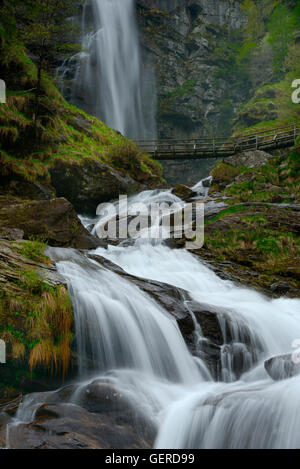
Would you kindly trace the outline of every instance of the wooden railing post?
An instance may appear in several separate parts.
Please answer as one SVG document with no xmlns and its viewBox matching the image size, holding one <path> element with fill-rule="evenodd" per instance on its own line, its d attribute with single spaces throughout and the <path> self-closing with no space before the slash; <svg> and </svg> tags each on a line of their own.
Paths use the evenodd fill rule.
<svg viewBox="0 0 300 469">
<path fill-rule="evenodd" d="M 256 150 L 258 150 L 258 134 L 256 134 Z"/>
</svg>

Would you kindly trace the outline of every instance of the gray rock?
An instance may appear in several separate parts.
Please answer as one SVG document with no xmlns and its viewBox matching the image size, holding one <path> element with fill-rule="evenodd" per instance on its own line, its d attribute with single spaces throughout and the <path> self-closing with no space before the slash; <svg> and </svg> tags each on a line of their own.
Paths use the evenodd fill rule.
<svg viewBox="0 0 300 469">
<path fill-rule="evenodd" d="M 300 372 L 300 364 L 293 361 L 293 357 L 292 354 L 283 355 L 272 357 L 264 362 L 264 366 L 268 374 L 272 379 L 276 381 L 285 379 L 290 378 L 299 374 Z"/>
<path fill-rule="evenodd" d="M 73 247 L 79 249 L 93 249 L 99 246 L 106 245 L 101 240 L 92 236 L 83 226 L 70 202 L 63 198 L 59 198 L 43 201 L 29 201 L 10 198 L 0 198 L 0 230 L 6 229 L 22 231 L 26 240 L 32 237 L 39 237 L 48 241 L 50 245 L 60 247 Z"/>
<path fill-rule="evenodd" d="M 0 237 L 1 239 L 10 240 L 19 240 L 23 239 L 24 235 L 24 231 L 20 229 L 14 228 L 1 227 L 0 230 Z"/>
<path fill-rule="evenodd" d="M 226 159 L 226 163 L 227 163 L 235 167 L 240 165 L 249 168 L 258 167 L 264 165 L 269 159 L 275 157 L 270 154 L 263 151 L 257 150 L 253 150 L 255 151 L 250 151 L 234 155 Z"/>
<path fill-rule="evenodd" d="M 283 295 L 289 293 L 295 293 L 299 291 L 294 287 L 288 283 L 283 281 L 279 281 L 279 282 L 274 283 L 270 286 L 270 290 L 274 293 Z"/>
<path fill-rule="evenodd" d="M 57 160 L 50 170 L 51 176 L 51 183 L 56 190 L 57 196 L 67 198 L 74 206 L 79 213 L 89 213 L 95 215 L 97 206 L 101 203 L 109 201 L 119 197 L 119 194 L 132 194 L 141 189 L 141 185 L 136 182 L 132 178 L 123 176 L 119 172 L 108 166 L 95 160 L 84 160 L 80 162 Z"/>
<path fill-rule="evenodd" d="M 171 192 L 182 200 L 187 202 L 197 195 L 198 194 L 188 187 L 182 184 L 178 184 Z"/>
</svg>

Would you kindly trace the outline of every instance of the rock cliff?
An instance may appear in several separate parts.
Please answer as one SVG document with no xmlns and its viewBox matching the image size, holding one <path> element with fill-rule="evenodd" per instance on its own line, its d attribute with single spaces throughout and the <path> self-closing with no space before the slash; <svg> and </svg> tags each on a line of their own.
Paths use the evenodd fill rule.
<svg viewBox="0 0 300 469">
<path fill-rule="evenodd" d="M 232 87 L 231 78 L 222 74 L 222 68 L 227 57 L 220 58 L 217 53 L 224 42 L 233 40 L 247 22 L 247 17 L 240 9 L 240 3 L 234 0 L 223 1 L 215 0 L 138 0 L 138 18 L 142 35 L 143 59 L 146 67 L 150 64 L 155 67 L 156 73 L 158 100 L 158 126 L 159 137 L 189 138 L 204 135 L 225 134 L 230 132 L 230 120 L 233 116 L 238 105 L 247 99 L 247 90 L 240 90 Z"/>
</svg>

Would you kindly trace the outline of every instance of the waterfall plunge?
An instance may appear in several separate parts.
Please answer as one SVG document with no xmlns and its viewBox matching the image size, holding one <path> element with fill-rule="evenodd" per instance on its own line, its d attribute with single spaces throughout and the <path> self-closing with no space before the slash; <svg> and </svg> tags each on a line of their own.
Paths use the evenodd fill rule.
<svg viewBox="0 0 300 469">
<path fill-rule="evenodd" d="M 130 138 L 150 138 L 155 137 L 155 90 L 154 77 L 149 66 L 142 67 L 138 32 L 135 15 L 135 2 L 131 0 L 89 0 L 85 6 L 83 16 L 83 49 L 76 79 L 76 90 L 81 89 L 80 94 L 84 96 L 85 107 L 109 126 L 119 131 L 124 135 Z"/>
</svg>

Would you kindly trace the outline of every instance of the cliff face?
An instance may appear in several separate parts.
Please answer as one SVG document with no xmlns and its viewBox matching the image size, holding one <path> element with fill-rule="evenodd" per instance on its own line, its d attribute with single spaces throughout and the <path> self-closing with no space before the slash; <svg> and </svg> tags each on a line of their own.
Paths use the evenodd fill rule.
<svg viewBox="0 0 300 469">
<path fill-rule="evenodd" d="M 225 134 L 231 131 L 228 120 L 232 118 L 238 105 L 248 99 L 247 90 L 232 87 L 232 79 L 223 75 L 221 69 L 223 64 L 216 52 L 223 44 L 237 37 L 242 26 L 247 23 L 247 17 L 241 12 L 239 2 L 232 0 L 137 0 L 138 18 L 142 35 L 143 59 L 146 67 L 150 64 L 156 68 L 158 103 L 158 131 L 159 137 L 189 138 L 204 135 Z"/>
</svg>

